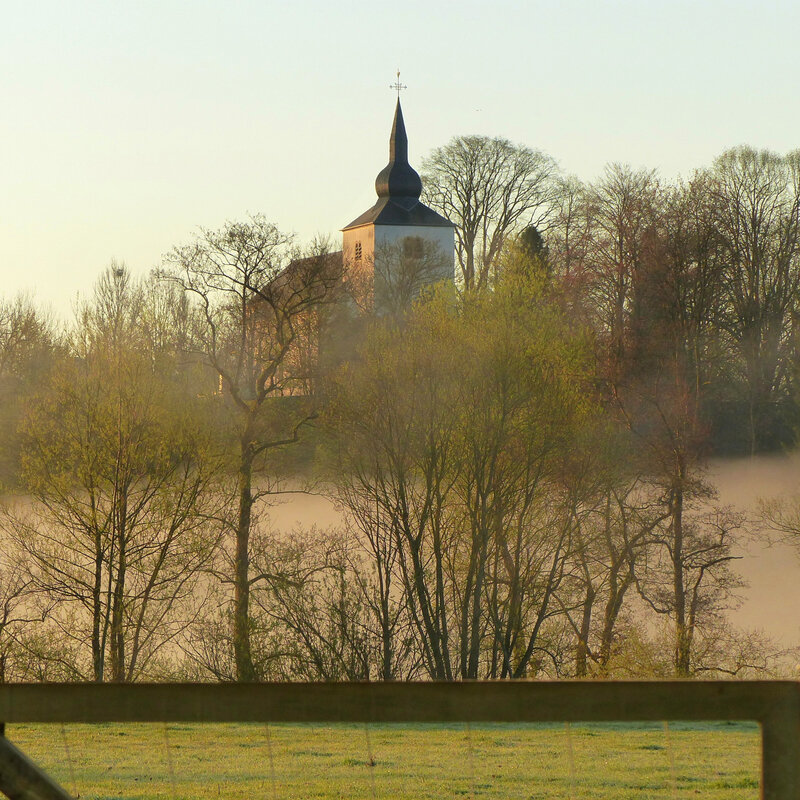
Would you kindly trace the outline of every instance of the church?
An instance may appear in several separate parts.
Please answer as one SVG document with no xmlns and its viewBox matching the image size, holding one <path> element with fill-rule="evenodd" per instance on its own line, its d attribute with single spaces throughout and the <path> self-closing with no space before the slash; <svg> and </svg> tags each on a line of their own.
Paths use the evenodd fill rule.
<svg viewBox="0 0 800 800">
<path fill-rule="evenodd" d="M 408 140 L 398 92 L 398 96 L 389 144 L 389 162 L 377 175 L 375 186 L 378 199 L 372 207 L 343 228 L 342 253 L 344 279 L 350 294 L 359 308 L 381 314 L 407 307 L 424 286 L 446 280 L 453 281 L 455 264 L 455 225 L 420 201 L 423 181 L 408 161 Z"/>
<path fill-rule="evenodd" d="M 292 343 L 279 371 L 283 395 L 306 395 L 311 393 L 316 374 L 352 357 L 369 319 L 374 316 L 389 317 L 406 311 L 425 286 L 455 280 L 455 225 L 420 201 L 423 181 L 408 162 L 408 141 L 399 96 L 389 142 L 389 162 L 377 175 L 375 186 L 378 198 L 373 206 L 342 229 L 342 251 L 296 260 L 259 292 L 262 299 L 277 301 L 260 303 L 259 314 L 266 314 L 259 325 L 265 332 L 274 326 L 272 308 L 295 304 L 308 306 L 308 310 L 296 315 L 292 322 Z"/>
</svg>

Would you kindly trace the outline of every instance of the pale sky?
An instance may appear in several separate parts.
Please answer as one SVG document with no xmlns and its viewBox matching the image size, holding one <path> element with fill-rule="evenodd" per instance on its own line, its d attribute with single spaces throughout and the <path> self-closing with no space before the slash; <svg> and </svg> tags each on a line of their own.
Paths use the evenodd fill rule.
<svg viewBox="0 0 800 800">
<path fill-rule="evenodd" d="M 549 152 L 566 172 L 593 180 L 611 160 L 657 168 L 669 178 L 709 164 L 723 149 L 743 143 L 784 153 L 800 146 L 800 1 L 761 3 L 730 0 L 603 2 L 599 0 L 404 2 L 134 0 L 0 0 L 0 297 L 26 290 L 65 315 L 79 292 L 85 294 L 111 258 L 122 259 L 136 272 L 146 273 L 174 245 L 187 242 L 198 225 L 212 228 L 255 211 L 306 241 L 319 232 L 338 238 L 338 230 L 374 203 L 374 177 L 385 163 L 395 96 L 389 88 L 399 65 L 412 164 L 453 136 L 474 133 L 503 137 Z"/>
</svg>

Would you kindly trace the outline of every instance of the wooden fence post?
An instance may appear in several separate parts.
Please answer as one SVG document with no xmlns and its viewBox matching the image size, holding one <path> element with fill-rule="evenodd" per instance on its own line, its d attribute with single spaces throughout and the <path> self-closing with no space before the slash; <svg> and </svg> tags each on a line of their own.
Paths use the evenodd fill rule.
<svg viewBox="0 0 800 800">
<path fill-rule="evenodd" d="M 800 684 L 788 685 L 784 684 L 784 690 L 767 711 L 761 721 L 762 733 L 762 770 L 761 793 L 762 800 L 800 800 Z"/>
<path fill-rule="evenodd" d="M 4 736 L 4 725 L 0 723 L 0 792 L 12 800 L 73 800 L 72 796 L 68 793 L 9 741 Z"/>
</svg>

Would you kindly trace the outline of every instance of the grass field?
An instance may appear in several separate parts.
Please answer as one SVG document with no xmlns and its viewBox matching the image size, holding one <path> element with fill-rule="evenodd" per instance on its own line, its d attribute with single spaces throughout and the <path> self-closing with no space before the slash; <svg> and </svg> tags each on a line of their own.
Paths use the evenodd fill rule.
<svg viewBox="0 0 800 800">
<path fill-rule="evenodd" d="M 201 724 L 8 725 L 5 734 L 65 787 L 82 798 L 168 798 L 176 800 L 208 798 L 299 798 L 391 798 L 397 800 L 456 798 L 607 798 L 611 800 L 699 797 L 726 800 L 758 797 L 760 735 L 755 723 L 671 724 L 668 729 L 656 724 L 490 725 L 297 725 Z"/>
</svg>

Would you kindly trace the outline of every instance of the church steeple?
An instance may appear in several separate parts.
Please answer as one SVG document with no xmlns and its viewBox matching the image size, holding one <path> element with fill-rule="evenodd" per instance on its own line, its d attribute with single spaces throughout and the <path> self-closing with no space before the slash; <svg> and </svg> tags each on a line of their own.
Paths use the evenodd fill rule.
<svg viewBox="0 0 800 800">
<path fill-rule="evenodd" d="M 405 128 L 401 105 L 398 97 L 389 145 L 389 162 L 378 175 L 376 179 L 376 191 L 379 198 L 386 198 L 398 203 L 403 206 L 410 207 L 418 202 L 422 189 L 422 183 L 419 175 L 410 165 L 408 161 L 408 140 Z"/>
<path fill-rule="evenodd" d="M 389 161 L 376 178 L 375 186 L 378 196 L 376 204 L 343 229 L 342 254 L 346 282 L 351 287 L 356 304 L 363 308 L 386 309 L 397 302 L 397 291 L 415 294 L 425 285 L 442 280 L 454 281 L 454 224 L 420 201 L 422 182 L 420 176 L 411 166 L 408 159 L 408 140 L 399 95 L 403 87 L 398 80 L 390 87 L 399 91 L 389 143 Z"/>
<path fill-rule="evenodd" d="M 366 225 L 389 226 L 438 227 L 453 229 L 452 223 L 421 202 L 422 182 L 420 176 L 410 165 L 408 159 L 408 140 L 399 95 L 399 88 L 404 88 L 399 82 L 399 75 L 398 82 L 390 88 L 398 89 L 398 96 L 389 143 L 389 162 L 379 173 L 375 182 L 375 186 L 378 198 L 374 206 L 346 226 L 343 231 L 359 228 Z"/>
</svg>

